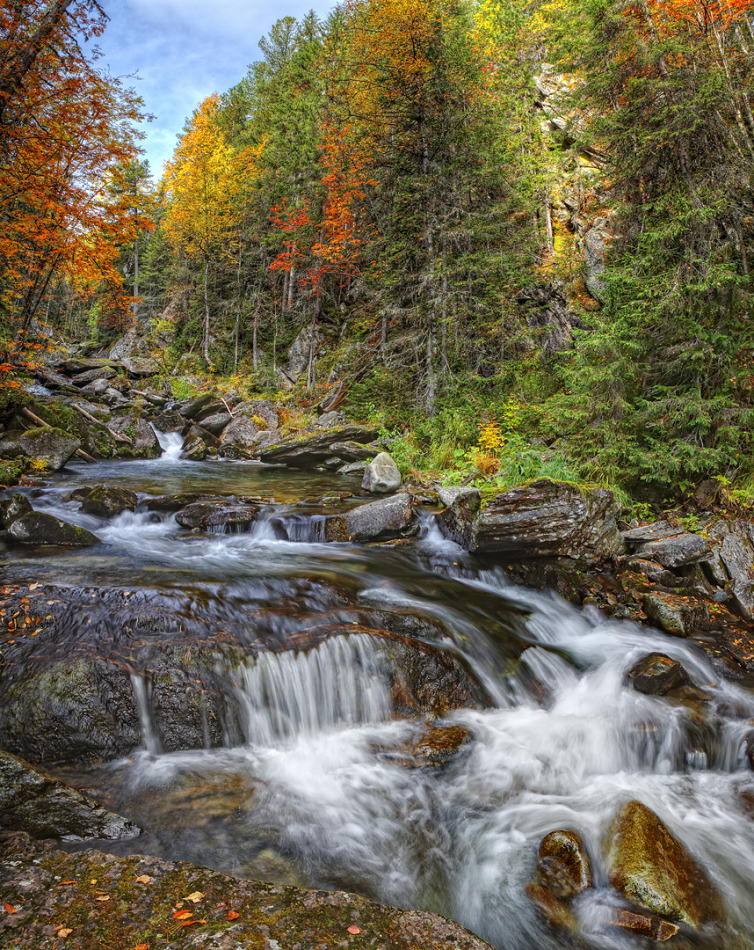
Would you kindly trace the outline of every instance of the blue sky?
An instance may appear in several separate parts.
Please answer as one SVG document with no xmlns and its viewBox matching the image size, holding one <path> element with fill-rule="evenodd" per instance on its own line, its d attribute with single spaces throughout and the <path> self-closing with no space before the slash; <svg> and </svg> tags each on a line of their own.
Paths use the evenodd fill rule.
<svg viewBox="0 0 754 950">
<path fill-rule="evenodd" d="M 128 82 L 144 100 L 147 111 L 156 118 L 144 127 L 147 135 L 144 145 L 154 176 L 159 178 L 164 162 L 172 155 L 177 135 L 197 104 L 213 92 L 222 93 L 243 78 L 249 65 L 261 56 L 257 44 L 277 19 L 290 15 L 299 18 L 313 7 L 323 18 L 334 5 L 334 0 L 287 0 L 280 5 L 259 0 L 100 0 L 111 21 L 98 43 L 103 53 L 99 66 L 108 66 L 113 74 L 120 77 L 135 74 Z"/>
</svg>

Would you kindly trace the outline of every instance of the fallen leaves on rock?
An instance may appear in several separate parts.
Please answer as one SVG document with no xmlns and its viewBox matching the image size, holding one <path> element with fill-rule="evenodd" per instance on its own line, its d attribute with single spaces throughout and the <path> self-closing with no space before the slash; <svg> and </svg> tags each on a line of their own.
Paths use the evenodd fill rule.
<svg viewBox="0 0 754 950">
<path fill-rule="evenodd" d="M 13 914 L 17 912 L 17 908 L 12 905 L 8 903 L 4 903 L 3 906 L 4 910 L 9 914 Z"/>
<path fill-rule="evenodd" d="M 197 891 L 193 893 L 182 899 L 193 903 L 197 903 L 207 895 L 201 892 Z"/>
<path fill-rule="evenodd" d="M 145 874 L 139 876 L 134 879 L 136 883 L 149 884 L 152 880 L 150 876 Z M 146 944 L 142 946 L 147 946 Z"/>
<path fill-rule="evenodd" d="M 227 921 L 231 921 L 237 919 L 240 915 L 239 913 L 231 910 L 229 910 L 226 916 Z"/>
<path fill-rule="evenodd" d="M 347 927 L 347 931 L 352 934 L 356 935 L 361 933 L 361 929 L 358 927 L 354 925 Z"/>
<path fill-rule="evenodd" d="M 55 935 L 59 938 L 66 938 L 73 932 L 72 928 L 64 928 L 59 929 Z"/>
<path fill-rule="evenodd" d="M 189 910 L 179 910 L 172 914 L 173 919 L 180 920 L 184 920 L 193 916 L 193 911 Z"/>
</svg>

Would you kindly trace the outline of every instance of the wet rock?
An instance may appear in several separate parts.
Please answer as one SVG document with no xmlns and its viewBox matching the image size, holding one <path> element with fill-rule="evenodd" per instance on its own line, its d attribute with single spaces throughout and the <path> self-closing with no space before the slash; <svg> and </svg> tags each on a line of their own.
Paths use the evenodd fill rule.
<svg viewBox="0 0 754 950">
<path fill-rule="evenodd" d="M 464 726 L 430 725 L 421 734 L 415 742 L 398 757 L 399 764 L 404 768 L 408 769 L 429 767 L 434 768 L 442 768 L 455 761 L 472 740 L 471 732 Z"/>
<path fill-rule="evenodd" d="M 362 484 L 362 489 L 373 494 L 386 494 L 394 492 L 401 486 L 402 478 L 397 465 L 390 455 L 385 452 L 380 452 L 366 467 Z"/>
<path fill-rule="evenodd" d="M 611 885 L 630 901 L 653 914 L 686 924 L 696 929 L 706 923 L 719 920 L 722 916 L 722 903 L 718 891 L 706 872 L 658 817 L 655 813 L 638 801 L 631 801 L 622 808 L 609 831 L 607 845 L 607 864 Z"/>
<path fill-rule="evenodd" d="M 447 535 L 473 553 L 497 553 L 523 557 L 567 557 L 591 563 L 598 563 L 623 551 L 624 545 L 616 520 L 620 513 L 620 506 L 612 492 L 605 490 L 584 490 L 569 484 L 542 479 L 494 496 L 479 507 L 475 515 L 476 499 L 472 494 L 457 495 L 450 508 L 439 515 L 440 524 Z"/>
<path fill-rule="evenodd" d="M 299 436 L 292 436 L 260 450 L 259 457 L 262 461 L 271 464 L 284 464 L 292 467 L 308 469 L 323 466 L 330 460 L 340 458 L 332 447 L 338 443 L 354 442 L 362 445 L 372 442 L 378 435 L 377 430 L 352 425 Z M 354 459 L 349 458 L 341 461 L 342 465 Z"/>
<path fill-rule="evenodd" d="M 754 772 L 754 731 L 747 733 L 745 740 L 745 753 L 750 769 Z"/>
<path fill-rule="evenodd" d="M 665 942 L 678 933 L 680 929 L 678 925 L 654 916 L 634 912 L 626 909 L 610 908 L 606 921 L 610 926 L 621 929 L 658 942 Z"/>
<path fill-rule="evenodd" d="M 186 863 L 174 863 L 139 855 L 122 858 L 92 850 L 70 854 L 52 850 L 31 849 L 28 842 L 16 840 L 6 850 L 0 869 L 0 892 L 18 913 L 0 915 L 0 944 L 20 950 L 51 950 L 69 945 L 77 950 L 92 950 L 96 947 L 131 948 L 143 943 L 145 935 L 171 933 L 180 927 L 171 918 L 176 899 L 199 891 L 199 903 L 190 905 L 197 919 L 207 920 L 207 925 L 194 926 L 170 938 L 149 939 L 150 946 L 164 943 L 199 950 L 236 950 L 241 947 L 314 949 L 369 946 L 371 950 L 415 950 L 432 947 L 451 947 L 455 950 L 491 950 L 488 944 L 452 921 L 427 912 L 403 910 L 342 892 L 299 890 L 294 887 L 234 877 Z M 95 902 L 91 880 L 99 881 L 112 900 Z M 64 940 L 51 923 L 63 922 L 73 932 Z M 360 930 L 354 939 L 347 928 Z M 71 882 L 62 888 L 61 880 Z"/>
<path fill-rule="evenodd" d="M 183 527 L 192 529 L 197 528 L 204 530 L 216 528 L 221 528 L 223 533 L 229 534 L 248 531 L 257 518 L 260 509 L 254 506 L 220 505 L 209 503 L 194 503 L 179 511 L 176 515 L 176 521 Z"/>
<path fill-rule="evenodd" d="M 81 510 L 99 517 L 112 517 L 127 511 L 134 511 L 138 503 L 138 498 L 136 494 L 128 489 L 118 487 L 96 486 L 82 499 Z"/>
<path fill-rule="evenodd" d="M 648 618 L 666 632 L 672 635 L 683 637 L 688 637 L 695 631 L 709 623 L 709 611 L 706 604 L 691 598 L 657 592 L 645 594 L 641 601 Z"/>
<path fill-rule="evenodd" d="M 225 499 L 217 498 L 211 499 L 199 492 L 183 492 L 172 495 L 153 496 L 143 500 L 141 504 L 148 510 L 152 510 L 170 512 L 174 512 L 186 507 L 196 502 L 200 499 L 204 499 L 206 502 L 213 501 L 223 503 Z"/>
<path fill-rule="evenodd" d="M 0 527 L 7 528 L 16 520 L 23 515 L 30 513 L 33 509 L 31 504 L 26 496 L 17 492 L 10 499 L 0 502 Z"/>
<path fill-rule="evenodd" d="M 0 829 L 26 832 L 34 838 L 60 837 L 85 839 L 90 838 L 117 839 L 135 837 L 140 830 L 130 821 L 97 805 L 94 801 L 9 753 L 0 751 Z"/>
<path fill-rule="evenodd" d="M 201 418 L 201 428 L 209 432 L 213 435 L 219 437 L 230 422 L 232 418 L 230 414 L 224 410 L 220 412 L 215 412 L 210 415 Z"/>
<path fill-rule="evenodd" d="M 159 458 L 162 452 L 157 438 L 153 429 L 145 419 L 131 415 L 114 418 L 109 425 L 112 430 L 130 439 L 131 443 L 127 453 L 130 457 L 139 458 Z"/>
<path fill-rule="evenodd" d="M 176 411 L 171 409 L 162 412 L 154 418 L 154 424 L 156 429 L 161 432 L 171 432 L 182 431 L 186 425 L 186 420 Z"/>
<path fill-rule="evenodd" d="M 711 552 L 710 546 L 705 539 L 698 535 L 685 532 L 677 535 L 659 540 L 641 543 L 637 549 L 637 554 L 644 558 L 651 558 L 664 567 L 673 570 L 696 563 L 707 558 Z"/>
<path fill-rule="evenodd" d="M 462 487 L 446 487 L 439 489 L 438 498 L 445 508 L 437 517 L 443 531 L 450 538 L 468 550 L 473 542 L 475 526 L 481 507 L 481 494 L 477 489 Z"/>
<path fill-rule="evenodd" d="M 84 547 L 99 543 L 97 537 L 87 530 L 63 521 L 47 513 L 32 511 L 14 520 L 8 529 L 8 538 L 19 543 L 39 545 L 53 545 L 73 547 Z"/>
<path fill-rule="evenodd" d="M 36 764 L 79 763 L 113 759 L 131 752 L 139 744 L 140 728 L 135 709 L 130 679 L 126 671 L 112 664 L 93 659 L 73 658 L 57 660 L 29 668 L 17 679 L 9 680 L 7 669 L 0 681 L 0 698 L 4 711 L 0 724 L 0 746 Z"/>
<path fill-rule="evenodd" d="M 663 696 L 669 692 L 690 682 L 689 674 L 680 663 L 660 653 L 651 653 L 640 660 L 626 673 L 626 678 L 637 691 L 647 695 Z"/>
<path fill-rule="evenodd" d="M 593 875 L 590 860 L 581 837 L 577 832 L 569 830 L 557 830 L 548 834 L 541 842 L 537 867 L 537 883 L 557 898 L 564 899 L 572 898 L 593 885 Z"/>
<path fill-rule="evenodd" d="M 0 458 L 17 458 L 21 456 L 27 456 L 44 462 L 46 470 L 57 471 L 63 468 L 80 447 L 81 443 L 55 427 L 39 427 L 27 431 L 13 440 L 9 439 L 0 440 Z"/>
<path fill-rule="evenodd" d="M 198 439 L 202 441 L 208 449 L 217 449 L 221 444 L 219 438 L 198 424 L 193 424 L 185 435 L 185 447 Z"/>
<path fill-rule="evenodd" d="M 414 515 L 412 499 L 408 493 L 400 493 L 389 498 L 359 506 L 344 515 L 334 516 L 328 519 L 325 529 L 325 536 L 328 541 L 373 541 L 394 539 L 402 536 L 411 525 Z"/>
<path fill-rule="evenodd" d="M 525 889 L 527 894 L 549 925 L 557 930 L 566 930 L 576 935 L 579 931 L 579 926 L 575 916 L 567 904 L 553 895 L 541 885 L 530 883 Z"/>
</svg>

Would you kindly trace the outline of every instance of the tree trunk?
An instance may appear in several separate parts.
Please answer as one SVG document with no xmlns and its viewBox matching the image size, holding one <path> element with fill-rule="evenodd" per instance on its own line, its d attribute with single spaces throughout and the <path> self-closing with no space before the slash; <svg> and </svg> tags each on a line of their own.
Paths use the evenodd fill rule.
<svg viewBox="0 0 754 950">
<path fill-rule="evenodd" d="M 204 286 L 204 301 L 205 307 L 203 335 L 203 355 L 206 366 L 210 367 L 209 341 L 210 335 L 210 312 L 208 294 L 208 282 L 209 260 L 207 257 L 205 261 Z"/>
<path fill-rule="evenodd" d="M 139 241 L 137 236 L 134 242 L 134 271 L 133 294 L 134 300 L 132 304 L 132 310 L 134 317 L 138 316 L 139 277 Z"/>
</svg>

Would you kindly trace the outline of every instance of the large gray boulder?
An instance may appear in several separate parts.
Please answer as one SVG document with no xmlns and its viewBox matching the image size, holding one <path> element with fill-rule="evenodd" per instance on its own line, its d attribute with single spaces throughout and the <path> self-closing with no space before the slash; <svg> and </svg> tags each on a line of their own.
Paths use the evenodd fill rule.
<svg viewBox="0 0 754 950">
<path fill-rule="evenodd" d="M 326 527 L 326 537 L 328 541 L 372 541 L 393 539 L 403 536 L 412 524 L 414 512 L 412 498 L 408 493 L 400 493 L 391 497 L 359 506 L 346 514 L 329 518 Z"/>
<path fill-rule="evenodd" d="M 339 428 L 293 436 L 262 449 L 259 453 L 259 458 L 264 462 L 272 464 L 283 464 L 293 467 L 307 469 L 333 469 L 349 462 L 357 461 L 348 447 L 348 442 L 363 445 L 373 442 L 378 436 L 378 432 L 371 428 L 354 425 L 348 425 Z M 342 453 L 349 457 L 343 458 L 339 453 L 338 445 Z"/>
<path fill-rule="evenodd" d="M 586 489 L 571 484 L 542 479 L 533 483 L 516 487 L 482 502 L 479 492 L 466 489 L 450 494 L 445 490 L 439 497 L 452 503 L 438 516 L 441 529 L 451 538 L 472 553 L 496 553 L 525 558 L 548 557 L 568 557 L 594 565 L 624 552 L 625 546 L 616 522 L 622 508 L 611 491 L 600 489 Z"/>
<path fill-rule="evenodd" d="M 79 792 L 56 780 L 47 773 L 34 768 L 23 760 L 0 750 L 0 829 L 25 832 L 35 838 L 60 837 L 81 839 L 94 838 L 117 839 L 134 837 L 140 833 L 138 827 L 127 819 L 103 808 Z"/>
<path fill-rule="evenodd" d="M 18 543 L 37 545 L 51 545 L 71 547 L 85 547 L 99 543 L 97 537 L 87 530 L 81 527 L 73 525 L 44 512 L 32 511 L 20 516 L 11 523 L 7 533 L 9 539 Z"/>
<path fill-rule="evenodd" d="M 40 427 L 28 430 L 14 439 L 7 439 L 0 441 L 0 458 L 17 458 L 21 456 L 27 456 L 44 462 L 46 469 L 52 471 L 56 471 L 63 468 L 80 447 L 81 443 L 55 427 Z"/>
<path fill-rule="evenodd" d="M 229 423 L 222 432 L 221 441 L 221 454 L 226 457 L 250 458 L 259 442 L 259 429 L 248 417 L 236 415 Z"/>
<path fill-rule="evenodd" d="M 720 521 L 709 530 L 709 537 L 717 543 L 717 553 L 730 580 L 731 592 L 740 611 L 747 620 L 754 620 L 754 523 L 742 520 L 732 522 Z"/>
<path fill-rule="evenodd" d="M 388 453 L 380 452 L 366 467 L 362 483 L 362 489 L 373 494 L 386 494 L 394 492 L 401 486 L 402 478 L 397 465 Z"/>
</svg>

